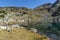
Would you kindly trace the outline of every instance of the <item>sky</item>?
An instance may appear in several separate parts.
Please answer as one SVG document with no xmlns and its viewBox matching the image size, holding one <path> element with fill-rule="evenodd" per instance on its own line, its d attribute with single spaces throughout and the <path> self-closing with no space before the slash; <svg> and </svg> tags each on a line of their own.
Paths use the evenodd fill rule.
<svg viewBox="0 0 60 40">
<path fill-rule="evenodd" d="M 57 0 L 0 0 L 0 7 L 11 6 L 23 7 L 34 8 L 40 5 L 47 3 L 53 3 Z"/>
</svg>

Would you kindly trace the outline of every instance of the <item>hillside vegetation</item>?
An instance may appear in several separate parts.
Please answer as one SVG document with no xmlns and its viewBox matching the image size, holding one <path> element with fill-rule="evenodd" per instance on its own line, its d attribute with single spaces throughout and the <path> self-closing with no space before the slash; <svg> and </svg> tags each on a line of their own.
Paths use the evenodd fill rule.
<svg viewBox="0 0 60 40">
<path fill-rule="evenodd" d="M 19 28 L 15 28 L 11 31 L 13 32 L 9 32 L 5 30 L 0 31 L 0 40 L 47 40 L 47 37 L 46 36 L 37 34 L 30 31 L 23 28 L 17 29 Z"/>
</svg>

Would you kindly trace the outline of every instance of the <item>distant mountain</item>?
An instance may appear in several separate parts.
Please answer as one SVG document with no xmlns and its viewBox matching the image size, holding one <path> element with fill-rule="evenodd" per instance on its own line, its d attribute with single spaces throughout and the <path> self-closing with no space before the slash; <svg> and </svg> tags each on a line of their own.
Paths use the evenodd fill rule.
<svg viewBox="0 0 60 40">
<path fill-rule="evenodd" d="M 11 8 L 16 9 L 29 9 L 25 7 L 19 7 L 9 6 L 7 7 L 0 7 L 0 9 L 7 8 L 13 9 Z"/>
</svg>

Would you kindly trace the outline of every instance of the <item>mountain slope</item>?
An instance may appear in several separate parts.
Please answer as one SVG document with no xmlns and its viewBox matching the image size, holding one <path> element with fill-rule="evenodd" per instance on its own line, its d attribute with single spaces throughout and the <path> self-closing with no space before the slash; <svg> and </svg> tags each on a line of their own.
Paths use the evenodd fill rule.
<svg viewBox="0 0 60 40">
<path fill-rule="evenodd" d="M 40 39 L 44 40 L 47 40 L 47 37 L 46 36 L 37 34 L 30 31 L 23 28 L 17 29 L 19 28 L 15 28 L 11 31 L 13 32 L 9 32 L 5 30 L 0 31 L 0 40 L 42 40 Z"/>
</svg>

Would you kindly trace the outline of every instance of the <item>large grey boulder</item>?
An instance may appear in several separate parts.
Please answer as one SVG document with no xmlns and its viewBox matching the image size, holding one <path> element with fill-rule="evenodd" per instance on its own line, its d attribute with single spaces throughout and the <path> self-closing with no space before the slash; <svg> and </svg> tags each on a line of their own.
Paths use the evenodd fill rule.
<svg viewBox="0 0 60 40">
<path fill-rule="evenodd" d="M 37 33 L 37 29 L 35 28 L 30 28 L 30 29 L 32 32 Z"/>
</svg>

